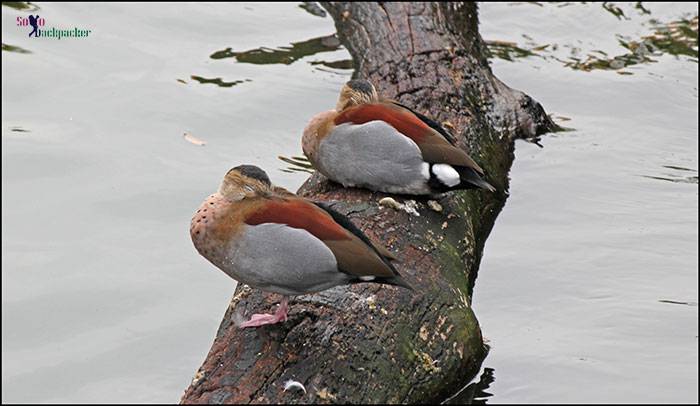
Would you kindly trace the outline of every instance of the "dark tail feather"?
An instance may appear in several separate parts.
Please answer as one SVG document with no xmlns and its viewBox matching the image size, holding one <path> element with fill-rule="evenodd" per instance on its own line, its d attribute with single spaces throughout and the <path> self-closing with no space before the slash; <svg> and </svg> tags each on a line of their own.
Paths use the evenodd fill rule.
<svg viewBox="0 0 700 406">
<path fill-rule="evenodd" d="M 483 189 L 489 190 L 491 192 L 495 192 L 496 190 L 494 187 L 483 179 L 480 174 L 473 169 L 468 167 L 459 167 L 458 171 L 460 175 L 461 181 L 460 186 L 470 188 L 477 187 Z"/>
</svg>

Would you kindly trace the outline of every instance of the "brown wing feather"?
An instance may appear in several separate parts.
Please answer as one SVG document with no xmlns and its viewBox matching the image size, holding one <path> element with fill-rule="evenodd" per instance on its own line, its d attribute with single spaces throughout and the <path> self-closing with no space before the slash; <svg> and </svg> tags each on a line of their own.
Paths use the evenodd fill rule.
<svg viewBox="0 0 700 406">
<path fill-rule="evenodd" d="M 483 169 L 462 150 L 449 144 L 445 145 L 441 143 L 432 144 L 426 143 L 419 145 L 424 161 L 432 163 L 444 163 L 452 165 L 468 167 L 473 169 L 481 175 L 484 174 Z"/>
<path fill-rule="evenodd" d="M 254 225 L 268 223 L 286 224 L 291 227 L 305 230 L 323 241 L 330 240 L 345 240 L 350 238 L 349 233 L 334 221 L 331 216 L 320 210 L 314 205 L 298 198 L 285 195 L 281 198 L 261 199 L 261 203 L 257 205 L 256 209 L 248 213 L 244 220 L 245 224 Z"/>
<path fill-rule="evenodd" d="M 381 245 L 370 238 L 349 220 L 349 218 L 336 210 L 328 203 L 319 201 L 314 201 L 313 203 L 332 216 L 336 222 L 356 236 L 365 243 L 370 245 L 383 257 L 390 260 L 397 260 L 396 256 Z"/>
<path fill-rule="evenodd" d="M 371 241 L 373 246 L 380 254 L 381 255 L 386 258 L 393 261 L 398 259 L 394 254 L 380 244 L 373 241 Z"/>
<path fill-rule="evenodd" d="M 245 223 L 251 225 L 266 223 L 285 224 L 294 228 L 304 229 L 318 238 L 331 250 L 335 257 L 339 268 L 343 272 L 355 276 L 372 276 L 390 278 L 398 275 L 390 264 L 382 259 L 374 249 L 335 221 L 331 215 L 311 202 L 285 194 L 280 196 L 262 200 L 258 205 L 245 216 Z"/>
<path fill-rule="evenodd" d="M 383 261 L 379 257 L 373 250 L 354 236 L 351 240 L 337 241 L 339 240 L 324 241 L 334 254 L 338 263 L 338 268 L 345 273 L 358 277 L 363 276 L 370 276 L 390 278 L 396 276 L 393 270 Z"/>
<path fill-rule="evenodd" d="M 337 116 L 334 121 L 336 125 L 349 122 L 356 124 L 362 124 L 376 120 L 384 121 L 394 127 L 398 132 L 414 141 L 421 151 L 424 161 L 432 163 L 441 163 L 472 168 L 482 175 L 484 171 L 473 161 L 465 151 L 452 145 L 447 139 L 408 109 L 397 104 L 385 102 L 381 103 L 363 104 L 346 109 Z"/>
</svg>

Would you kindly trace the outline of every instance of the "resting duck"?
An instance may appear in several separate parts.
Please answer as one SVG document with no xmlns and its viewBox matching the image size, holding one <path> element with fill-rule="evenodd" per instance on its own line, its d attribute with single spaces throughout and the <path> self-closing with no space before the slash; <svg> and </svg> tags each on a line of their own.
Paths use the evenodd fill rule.
<svg viewBox="0 0 700 406">
<path fill-rule="evenodd" d="M 317 170 L 330 179 L 348 187 L 363 187 L 371 190 L 389 193 L 421 195 L 441 193 L 459 189 L 480 188 L 495 192 L 493 187 L 483 179 L 484 172 L 463 150 L 455 146 L 448 132 L 436 122 L 394 101 L 381 99 L 373 85 L 365 80 L 350 80 L 342 88 L 336 109 L 321 113 L 312 118 L 302 134 L 302 150 Z"/>
<path fill-rule="evenodd" d="M 256 314 L 239 327 L 254 327 L 287 320 L 288 297 L 321 291 L 335 286 L 365 282 L 387 284 L 410 288 L 389 261 L 396 258 L 383 247 L 372 242 L 344 216 L 323 203 L 314 203 L 299 197 L 283 188 L 272 186 L 266 173 L 256 166 L 242 165 L 232 169 L 225 175 L 218 192 L 208 197 L 196 212 L 191 222 L 190 233 L 195 247 L 200 254 L 235 280 L 261 290 L 285 295 L 275 314 Z"/>
</svg>

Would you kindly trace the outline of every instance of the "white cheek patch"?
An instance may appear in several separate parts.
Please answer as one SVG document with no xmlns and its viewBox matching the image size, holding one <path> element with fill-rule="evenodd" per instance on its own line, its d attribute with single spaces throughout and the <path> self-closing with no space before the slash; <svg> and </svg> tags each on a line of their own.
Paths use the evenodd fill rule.
<svg viewBox="0 0 700 406">
<path fill-rule="evenodd" d="M 455 186 L 459 184 L 461 180 L 458 172 L 451 166 L 447 164 L 436 164 L 432 166 L 432 171 L 441 183 L 449 187 Z"/>
</svg>

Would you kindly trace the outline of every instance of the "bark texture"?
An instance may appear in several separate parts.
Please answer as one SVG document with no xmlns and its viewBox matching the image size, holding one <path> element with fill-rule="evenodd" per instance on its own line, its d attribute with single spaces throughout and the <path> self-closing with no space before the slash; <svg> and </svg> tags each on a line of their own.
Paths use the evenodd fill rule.
<svg viewBox="0 0 700 406">
<path fill-rule="evenodd" d="M 357 189 L 344 189 L 315 173 L 298 192 L 311 199 L 335 202 L 333 208 L 345 214 L 372 238 L 382 242 L 401 259 L 396 268 L 418 290 L 414 293 L 399 288 L 366 284 L 337 288 L 313 295 L 301 296 L 291 301 L 290 319 L 284 324 L 240 331 L 231 320 L 238 314 L 274 310 L 278 299 L 240 285 L 236 291 L 205 362 L 182 398 L 183 403 L 276 403 L 338 402 L 347 403 L 441 402 L 460 390 L 476 375 L 487 352 L 476 317 L 471 308 L 471 297 L 484 243 L 506 199 L 515 137 L 533 137 L 556 128 L 539 104 L 526 95 L 508 87 L 494 77 L 488 65 L 485 45 L 478 33 L 476 4 L 472 3 L 322 3 L 333 18 L 342 44 L 351 52 L 356 66 L 355 76 L 370 79 L 381 93 L 444 123 L 456 139 L 487 172 L 487 180 L 499 190 L 495 193 L 474 190 L 446 194 L 437 199 L 442 211 L 430 209 L 427 198 L 393 197 L 400 202 L 415 200 L 418 216 L 377 204 L 386 195 Z M 286 380 L 295 380 L 305 385 L 306 392 L 283 388 Z"/>
</svg>

